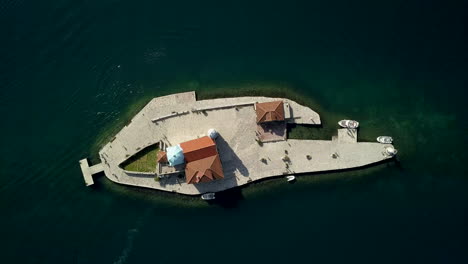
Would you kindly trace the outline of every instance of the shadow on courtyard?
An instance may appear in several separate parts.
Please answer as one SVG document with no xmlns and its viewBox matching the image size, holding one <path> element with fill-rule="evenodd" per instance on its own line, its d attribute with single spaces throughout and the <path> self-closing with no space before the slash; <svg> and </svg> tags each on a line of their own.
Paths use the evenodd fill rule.
<svg viewBox="0 0 468 264">
<path fill-rule="evenodd" d="M 223 167 L 224 174 L 231 175 L 237 170 L 242 176 L 249 177 L 249 172 L 247 168 L 239 158 L 237 155 L 220 134 L 216 139 L 216 143 L 220 156 Z"/>
</svg>

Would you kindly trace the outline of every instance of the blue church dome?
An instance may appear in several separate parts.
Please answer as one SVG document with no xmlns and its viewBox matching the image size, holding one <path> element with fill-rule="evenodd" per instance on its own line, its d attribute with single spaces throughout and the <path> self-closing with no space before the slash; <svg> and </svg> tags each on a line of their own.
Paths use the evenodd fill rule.
<svg viewBox="0 0 468 264">
<path fill-rule="evenodd" d="M 167 158 L 170 166 L 174 166 L 182 164 L 186 161 L 184 161 L 184 156 L 182 148 L 181 149 L 180 145 L 175 145 L 177 146 L 172 146 L 167 148 Z"/>
</svg>

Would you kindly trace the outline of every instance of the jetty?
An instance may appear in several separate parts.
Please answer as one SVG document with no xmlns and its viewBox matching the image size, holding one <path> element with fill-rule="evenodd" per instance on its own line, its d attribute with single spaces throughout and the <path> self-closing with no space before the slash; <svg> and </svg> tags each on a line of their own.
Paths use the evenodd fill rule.
<svg viewBox="0 0 468 264">
<path fill-rule="evenodd" d="M 92 175 L 96 174 L 103 171 L 104 169 L 102 163 L 100 163 L 90 167 L 88 163 L 87 159 L 83 159 L 79 161 L 82 172 L 86 186 L 89 186 L 94 184 L 94 181 Z"/>
<path fill-rule="evenodd" d="M 187 92 L 154 98 L 108 143 L 99 152 L 100 164 L 89 167 L 86 159 L 80 161 L 81 166 L 86 185 L 93 184 L 92 175 L 103 170 L 108 179 L 116 183 L 190 195 L 198 195 L 210 192 L 217 192 L 251 183 L 266 178 L 315 172 L 331 171 L 361 167 L 393 158 L 385 153 L 386 147 L 394 147 L 390 144 L 382 144 L 375 142 L 357 142 L 358 129 L 337 129 L 337 135 L 330 140 L 306 140 L 288 139 L 286 133 L 287 124 L 321 125 L 320 115 L 309 108 L 286 98 L 252 97 L 244 97 L 201 100 L 197 100 L 195 92 Z M 192 140 L 206 136 L 209 129 L 214 129 L 219 135 L 214 140 L 222 167 L 222 178 L 206 182 L 192 183 L 186 182 L 183 170 L 173 174 L 160 175 L 161 170 L 156 168 L 154 173 L 132 172 L 124 170 L 120 165 L 146 147 L 158 144 L 162 150 Z M 259 116 L 260 106 L 271 102 L 281 102 L 281 113 L 277 115 L 273 112 L 265 114 L 269 118 L 276 122 L 264 122 Z"/>
</svg>

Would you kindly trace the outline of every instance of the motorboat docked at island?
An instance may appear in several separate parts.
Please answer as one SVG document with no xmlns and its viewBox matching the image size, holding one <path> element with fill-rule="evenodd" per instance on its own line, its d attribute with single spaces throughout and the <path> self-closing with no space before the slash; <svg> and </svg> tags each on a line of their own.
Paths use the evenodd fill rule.
<svg viewBox="0 0 468 264">
<path fill-rule="evenodd" d="M 215 198 L 215 193 L 204 193 L 206 194 L 202 194 L 201 199 L 204 200 L 214 200 Z"/>
<path fill-rule="evenodd" d="M 286 176 L 287 181 L 290 182 L 294 181 L 296 179 L 294 175 L 288 175 L 290 176 Z"/>
<path fill-rule="evenodd" d="M 379 136 L 378 138 L 377 136 L 377 140 L 379 143 L 386 144 L 391 144 L 393 142 L 393 138 L 389 136 Z"/>
<path fill-rule="evenodd" d="M 344 128 L 355 129 L 359 127 L 359 122 L 352 120 L 342 120 L 338 122 L 339 125 Z"/>
<path fill-rule="evenodd" d="M 389 146 L 385 148 L 385 154 L 390 157 L 392 157 L 396 155 L 398 151 L 392 146 Z"/>
</svg>

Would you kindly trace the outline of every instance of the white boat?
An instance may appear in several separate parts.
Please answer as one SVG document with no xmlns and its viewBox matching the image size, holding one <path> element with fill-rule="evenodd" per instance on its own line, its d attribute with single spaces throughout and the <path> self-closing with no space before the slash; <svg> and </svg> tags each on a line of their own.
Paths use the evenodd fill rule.
<svg viewBox="0 0 468 264">
<path fill-rule="evenodd" d="M 385 148 L 385 154 L 389 156 L 394 156 L 396 155 L 398 151 L 393 147 L 391 146 L 389 146 Z"/>
<path fill-rule="evenodd" d="M 359 127 L 359 122 L 352 120 L 342 120 L 338 122 L 339 125 L 344 128 L 355 129 Z"/>
<path fill-rule="evenodd" d="M 377 136 L 377 140 L 379 143 L 386 144 L 391 144 L 393 142 L 393 138 L 389 136 L 379 136 L 378 138 Z"/>
<path fill-rule="evenodd" d="M 295 176 L 293 175 L 289 175 L 291 176 L 286 176 L 287 181 L 290 182 L 295 180 Z"/>
<path fill-rule="evenodd" d="M 204 193 L 206 194 L 202 194 L 201 199 L 204 200 L 214 200 L 215 198 L 215 193 Z"/>
</svg>

